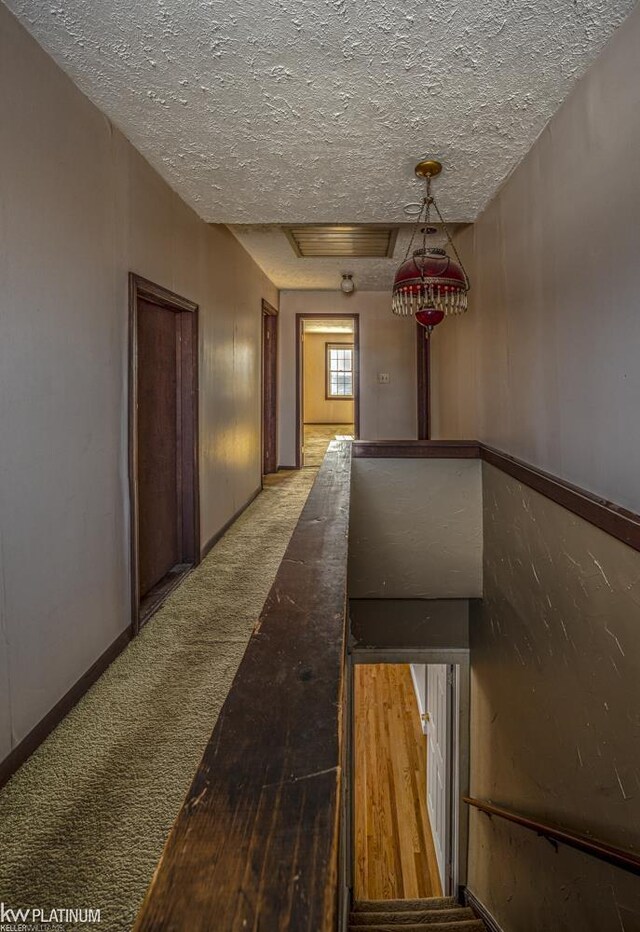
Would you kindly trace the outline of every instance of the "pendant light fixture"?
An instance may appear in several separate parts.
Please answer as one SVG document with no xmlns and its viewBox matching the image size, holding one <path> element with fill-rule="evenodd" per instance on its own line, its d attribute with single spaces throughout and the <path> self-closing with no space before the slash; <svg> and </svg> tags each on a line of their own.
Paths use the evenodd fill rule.
<svg viewBox="0 0 640 932">
<path fill-rule="evenodd" d="M 470 282 L 442 215 L 431 192 L 431 179 L 442 171 L 442 164 L 434 159 L 427 159 L 418 163 L 415 170 L 417 176 L 425 179 L 426 192 L 421 202 L 407 205 L 404 209 L 406 214 L 415 218 L 415 226 L 402 264 L 396 274 L 393 288 L 392 311 L 399 316 L 414 316 L 419 323 L 426 328 L 427 337 L 446 315 L 464 313 L 467 309 L 467 294 L 470 288 Z M 432 207 L 443 227 L 450 247 L 457 261 L 450 258 L 445 249 L 429 244 L 429 238 L 438 232 L 437 228 L 430 225 Z M 422 245 L 412 250 L 418 233 L 422 233 Z"/>
</svg>

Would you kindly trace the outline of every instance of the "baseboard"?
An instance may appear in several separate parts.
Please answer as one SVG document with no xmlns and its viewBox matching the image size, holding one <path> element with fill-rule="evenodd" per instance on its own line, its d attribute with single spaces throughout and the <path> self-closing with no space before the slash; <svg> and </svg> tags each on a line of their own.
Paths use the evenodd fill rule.
<svg viewBox="0 0 640 932">
<path fill-rule="evenodd" d="M 301 468 L 297 466 L 281 465 L 277 467 L 277 471 L 297 471 Z"/>
<path fill-rule="evenodd" d="M 19 768 L 43 742 L 124 649 L 132 638 L 131 628 L 127 628 L 116 639 L 44 717 L 10 753 L 0 764 L 0 788 L 5 785 Z"/>
<path fill-rule="evenodd" d="M 256 498 L 262 490 L 262 486 L 259 486 L 250 496 L 247 500 L 232 516 L 207 542 L 201 549 L 201 560 L 203 560 L 231 526 L 242 514 Z"/>
<path fill-rule="evenodd" d="M 128 644 L 132 637 L 132 630 L 127 627 L 58 702 L 0 764 L 0 788 L 5 785 L 13 775 L 57 726 Z M 202 550 L 201 558 L 205 557 L 215 544 L 253 501 L 262 490 L 259 486 L 245 503 L 208 542 Z"/>
<path fill-rule="evenodd" d="M 501 927 L 482 902 L 470 891 L 468 887 L 462 887 L 462 898 L 465 906 L 469 906 L 484 923 L 490 932 L 503 932 Z"/>
</svg>

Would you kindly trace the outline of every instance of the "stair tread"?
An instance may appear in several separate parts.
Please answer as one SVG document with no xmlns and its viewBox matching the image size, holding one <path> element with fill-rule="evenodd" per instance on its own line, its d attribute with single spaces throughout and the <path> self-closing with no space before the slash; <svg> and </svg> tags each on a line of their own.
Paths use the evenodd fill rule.
<svg viewBox="0 0 640 932">
<path fill-rule="evenodd" d="M 350 925 L 349 929 L 353 932 L 397 932 L 400 927 L 406 932 L 487 932 L 482 920 L 475 919 L 461 921 L 409 924 L 400 926 L 392 923 L 375 924 L 363 926 L 359 925 Z"/>
<path fill-rule="evenodd" d="M 428 897 L 430 898 L 406 899 L 368 900 L 355 901 L 353 908 L 353 912 L 385 912 L 406 910 L 411 911 L 434 909 L 444 909 L 459 906 L 453 897 Z"/>
<path fill-rule="evenodd" d="M 378 912 L 370 911 L 352 912 L 350 916 L 350 923 L 353 927 L 362 928 L 372 925 L 391 924 L 401 928 L 408 924 L 418 925 L 422 923 L 450 922 L 463 920 L 475 920 L 475 915 L 469 907 L 456 906 L 439 909 L 406 910 L 392 911 L 386 910 Z"/>
<path fill-rule="evenodd" d="M 482 920 L 476 919 L 472 920 L 434 922 L 402 925 L 391 923 L 364 925 L 349 925 L 350 932 L 397 932 L 401 929 L 405 932 L 487 932 Z"/>
</svg>

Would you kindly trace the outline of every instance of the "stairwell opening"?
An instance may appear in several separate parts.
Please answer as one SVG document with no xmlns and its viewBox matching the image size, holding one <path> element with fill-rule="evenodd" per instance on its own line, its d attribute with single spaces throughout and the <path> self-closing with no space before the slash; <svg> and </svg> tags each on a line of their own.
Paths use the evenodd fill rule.
<svg viewBox="0 0 640 932">
<path fill-rule="evenodd" d="M 346 814 L 349 827 L 347 883 L 352 901 L 417 899 L 457 894 L 465 882 L 467 811 L 461 799 L 468 791 L 469 679 L 468 653 L 454 648 L 450 651 L 424 651 L 354 650 L 349 657 L 348 677 L 349 707 L 348 758 L 350 762 Z"/>
</svg>

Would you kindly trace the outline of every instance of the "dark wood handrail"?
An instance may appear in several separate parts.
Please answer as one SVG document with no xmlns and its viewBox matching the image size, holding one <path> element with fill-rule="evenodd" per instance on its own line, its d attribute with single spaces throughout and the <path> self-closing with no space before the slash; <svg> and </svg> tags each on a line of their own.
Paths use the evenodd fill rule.
<svg viewBox="0 0 640 932">
<path fill-rule="evenodd" d="M 351 457 L 350 442 L 332 442 L 300 517 L 183 806 L 174 825 L 136 923 L 136 932 L 241 932 L 259 928 L 269 932 L 335 932 L 338 920 L 339 810 L 343 767 L 342 720 L 346 618 L 348 525 Z"/>
<path fill-rule="evenodd" d="M 636 550 L 640 552 L 640 515 L 505 453 L 480 442 L 472 440 L 435 440 L 423 441 L 402 440 L 398 441 L 357 441 L 352 444 L 354 458 L 416 458 L 441 459 L 478 458 L 553 501 Z"/>
<path fill-rule="evenodd" d="M 560 827 L 546 824 L 506 809 L 496 806 L 491 803 L 471 797 L 463 797 L 465 803 L 489 815 L 501 818 L 521 826 L 549 840 L 566 845 L 594 857 L 638 875 L 640 875 L 640 856 L 636 854 L 601 841 Z"/>
<path fill-rule="evenodd" d="M 352 453 L 354 458 L 424 458 L 437 459 L 480 458 L 480 446 L 477 441 L 457 440 L 422 440 L 372 441 L 362 440 L 352 442 Z"/>
</svg>

